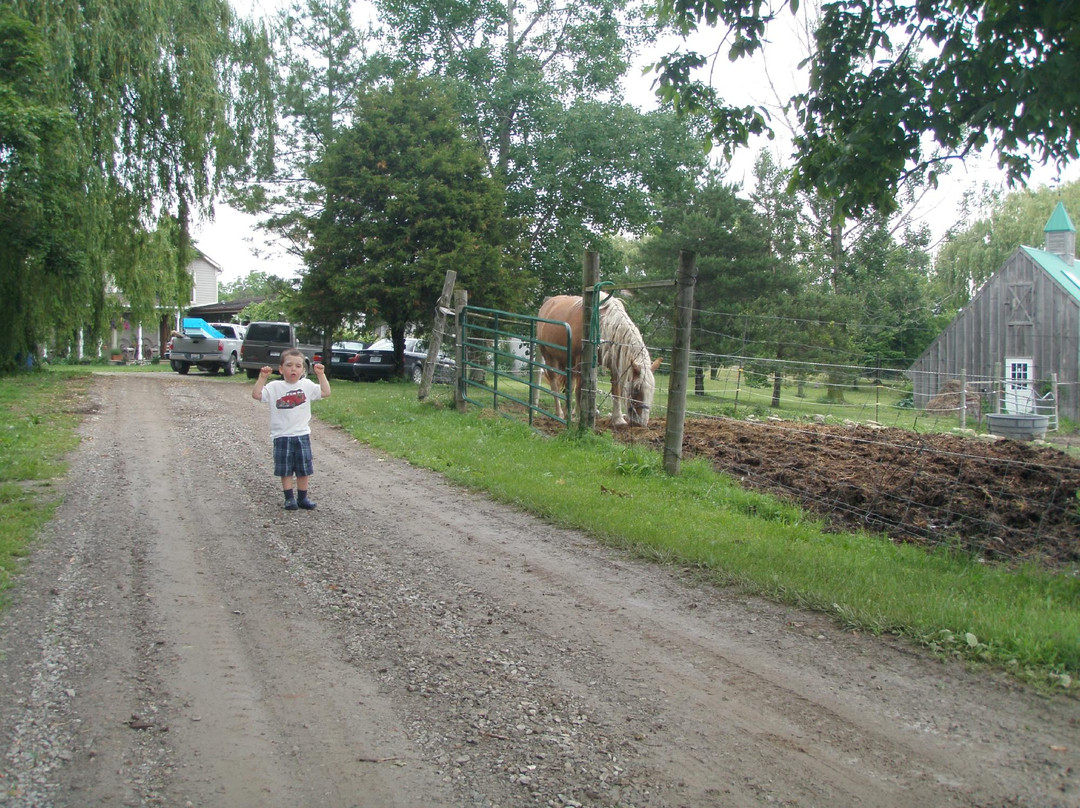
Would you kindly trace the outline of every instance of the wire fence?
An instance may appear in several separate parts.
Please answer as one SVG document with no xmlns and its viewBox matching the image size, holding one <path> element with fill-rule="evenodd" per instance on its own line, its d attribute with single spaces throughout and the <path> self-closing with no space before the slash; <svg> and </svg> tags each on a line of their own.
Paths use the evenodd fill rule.
<svg viewBox="0 0 1080 808">
<path fill-rule="evenodd" d="M 684 451 L 708 457 L 712 464 L 750 486 L 781 495 L 844 527 L 883 532 L 899 540 L 960 549 L 989 559 L 1028 559 L 1073 563 L 1080 558 L 1080 464 L 1065 451 L 1038 448 L 1034 443 L 1000 440 L 991 433 L 990 414 L 1016 410 L 1021 393 L 1006 379 L 971 377 L 950 379 L 920 408 L 914 404 L 911 375 L 906 371 L 854 365 L 800 362 L 700 353 L 691 362 Z M 1032 412 L 1046 414 L 1051 437 L 1067 442 L 1068 436 L 1053 433 L 1058 427 L 1056 402 L 1063 391 L 1056 387 L 1044 393 L 1031 389 Z"/>
<path fill-rule="evenodd" d="M 1000 440 L 989 433 L 988 414 L 1016 408 L 1016 390 L 1010 393 L 1009 380 L 975 376 L 938 381 L 940 391 L 921 406 L 915 405 L 909 371 L 868 366 L 781 360 L 698 351 L 689 370 L 684 456 L 700 456 L 749 487 L 769 492 L 796 503 L 838 527 L 884 533 L 896 540 L 950 548 L 991 560 L 1036 560 L 1057 565 L 1080 565 L 1080 463 L 1068 453 L 1027 441 Z M 1064 385 L 1045 391 L 1032 387 L 1033 408 L 1051 407 L 1054 416 L 1048 433 L 1054 440 L 1067 441 L 1070 436 L 1059 433 L 1054 402 L 1067 392 Z M 665 360 L 655 378 L 654 421 L 666 411 L 670 367 Z M 506 375 L 521 374 L 524 390 L 529 366 L 514 356 L 495 355 Z M 663 430 L 623 431 L 620 438 L 659 445 Z M 601 373 L 597 401 L 601 415 L 610 412 L 609 380 Z M 524 341 L 513 349 L 525 356 L 530 348 Z M 651 355 L 667 357 L 666 349 L 654 347 Z"/>
<path fill-rule="evenodd" d="M 1026 412 L 1047 416 L 1047 431 L 1052 433 L 1062 427 L 1057 406 L 1063 396 L 1077 396 L 1076 384 L 1028 381 L 972 375 L 942 379 L 940 372 L 920 388 L 925 389 L 932 383 L 937 392 L 920 402 L 913 393 L 918 372 L 877 366 L 800 361 L 698 351 L 692 355 L 689 372 L 687 415 L 696 417 L 781 418 L 803 417 L 889 426 L 923 432 L 962 430 L 987 431 L 987 414 Z M 501 344 L 470 358 L 470 362 L 498 366 L 499 372 L 527 383 L 533 349 L 527 331 L 519 335 L 503 334 Z M 650 355 L 663 357 L 656 379 L 657 395 L 652 411 L 661 412 L 669 385 L 669 348 L 652 346 Z M 610 395 L 602 383 L 598 395 L 600 408 L 610 407 Z M 444 350 L 451 353 L 456 335 L 448 329 L 443 335 Z M 482 340 L 471 340 L 474 349 Z"/>
</svg>

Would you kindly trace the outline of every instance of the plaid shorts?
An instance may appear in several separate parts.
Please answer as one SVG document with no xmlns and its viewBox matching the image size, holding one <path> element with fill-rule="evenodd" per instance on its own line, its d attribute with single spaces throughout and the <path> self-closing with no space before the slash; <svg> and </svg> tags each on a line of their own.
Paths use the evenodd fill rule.
<svg viewBox="0 0 1080 808">
<path fill-rule="evenodd" d="M 273 438 L 274 475 L 278 477 L 285 477 L 295 475 L 299 477 L 311 476 L 313 472 L 312 452 L 309 435 Z"/>
</svg>

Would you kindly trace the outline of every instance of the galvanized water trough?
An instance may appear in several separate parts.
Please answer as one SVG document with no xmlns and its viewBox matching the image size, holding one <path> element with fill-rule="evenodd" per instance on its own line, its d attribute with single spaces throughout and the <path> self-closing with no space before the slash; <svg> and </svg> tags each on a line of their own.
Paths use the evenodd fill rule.
<svg viewBox="0 0 1080 808">
<path fill-rule="evenodd" d="M 999 413 L 987 415 L 989 432 L 997 436 L 1021 440 L 1045 439 L 1049 419 L 1048 415 L 1026 414 Z"/>
</svg>

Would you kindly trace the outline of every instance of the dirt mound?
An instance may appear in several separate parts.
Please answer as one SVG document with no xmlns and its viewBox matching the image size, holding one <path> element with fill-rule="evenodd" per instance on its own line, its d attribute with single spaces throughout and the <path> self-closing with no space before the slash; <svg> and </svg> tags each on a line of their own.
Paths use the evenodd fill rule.
<svg viewBox="0 0 1080 808">
<path fill-rule="evenodd" d="M 745 485 L 772 493 L 824 516 L 835 529 L 864 529 L 882 532 L 895 539 L 929 545 L 947 545 L 997 560 L 1034 560 L 1055 565 L 1080 562 L 1080 463 L 1060 450 L 1009 440 L 992 441 L 946 434 L 919 434 L 900 429 L 859 426 L 832 426 L 787 422 L 752 423 L 727 419 L 689 420 L 684 429 L 684 457 L 707 457 L 715 468 L 737 478 Z M 663 447 L 664 419 L 652 419 L 649 429 L 615 430 L 618 439 Z M 605 419 L 598 428 L 611 429 Z"/>
</svg>

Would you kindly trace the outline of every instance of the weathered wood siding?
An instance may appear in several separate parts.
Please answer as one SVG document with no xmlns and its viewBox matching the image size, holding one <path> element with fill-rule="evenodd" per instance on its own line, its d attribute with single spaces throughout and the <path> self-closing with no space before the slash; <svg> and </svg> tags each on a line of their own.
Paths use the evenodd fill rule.
<svg viewBox="0 0 1080 808">
<path fill-rule="evenodd" d="M 1000 385 L 1006 357 L 1031 358 L 1036 381 L 1049 380 L 1055 372 L 1059 382 L 1059 412 L 1063 416 L 1080 421 L 1080 404 L 1077 385 L 1080 380 L 1080 308 L 1076 300 L 1022 250 L 1018 249 L 928 348 L 910 369 L 916 408 L 922 408 L 932 396 L 939 393 L 948 379 L 958 379 L 965 370 L 969 381 L 988 391 L 994 380 Z"/>
</svg>

